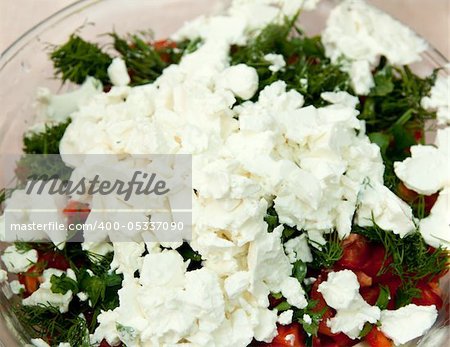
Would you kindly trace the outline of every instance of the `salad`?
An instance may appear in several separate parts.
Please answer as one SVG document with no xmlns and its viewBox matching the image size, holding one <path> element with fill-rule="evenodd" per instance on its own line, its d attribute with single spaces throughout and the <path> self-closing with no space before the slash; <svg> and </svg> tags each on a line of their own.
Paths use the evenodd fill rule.
<svg viewBox="0 0 450 347">
<path fill-rule="evenodd" d="M 107 232 L 102 240 L 90 241 L 87 225 L 109 222 L 94 212 L 123 197 L 107 195 L 99 199 L 78 192 L 64 199 L 51 199 L 55 217 L 68 227 L 81 224 L 85 237 L 83 242 L 31 242 L 22 240 L 8 245 L 0 256 L 6 271 L 1 269 L 0 278 L 15 296 L 11 305 L 33 346 L 252 347 L 344 347 L 357 346 L 386 347 L 414 343 L 439 321 L 449 325 L 443 281 L 449 267 L 450 231 L 449 209 L 450 79 L 445 66 L 424 77 L 416 75 L 408 65 L 419 61 L 428 44 L 400 23 L 361 0 L 343 0 L 332 11 L 322 35 L 309 38 L 301 28 L 300 12 L 314 10 L 319 0 L 234 0 L 224 14 L 200 17 L 185 24 L 169 38 L 156 41 L 149 31 L 123 36 L 110 32 L 110 46 L 85 41 L 77 31 L 64 44 L 52 47 L 49 55 L 60 81 L 78 85 L 72 93 L 55 95 L 44 87 L 37 92 L 36 111 L 45 122 L 33 126 L 23 137 L 23 154 L 16 167 L 17 183 L 31 173 L 24 169 L 30 155 L 59 155 L 68 167 L 76 166 L 70 155 L 119 155 L 124 158 L 144 154 L 192 155 L 192 240 L 157 242 L 134 238 L 123 242 L 112 242 Z M 26 209 L 41 199 L 27 195 L 21 186 L 1 191 L 4 214 L 0 220 L 6 235 L 8 209 L 24 209 L 20 216 L 22 224 L 35 222 Z M 422 346 L 437 346 L 447 340 L 445 326 L 433 332 L 435 341 L 423 340 Z M 133 205 L 147 221 L 158 222 L 161 217 L 148 206 Z"/>
</svg>

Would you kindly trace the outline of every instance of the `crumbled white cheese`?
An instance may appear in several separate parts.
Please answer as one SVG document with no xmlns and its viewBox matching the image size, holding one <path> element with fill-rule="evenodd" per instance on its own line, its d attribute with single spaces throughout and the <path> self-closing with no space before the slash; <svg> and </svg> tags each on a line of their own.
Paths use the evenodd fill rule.
<svg viewBox="0 0 450 347">
<path fill-rule="evenodd" d="M 306 314 L 305 313 L 302 317 L 303 321 L 307 324 L 311 324 L 312 323 L 312 319 L 310 315 Z"/>
<path fill-rule="evenodd" d="M 449 170 L 444 169 L 449 167 L 449 162 L 450 158 L 447 153 L 431 145 L 415 145 L 410 148 L 411 156 L 402 162 L 395 162 L 394 167 L 395 173 L 400 180 L 404 183 L 406 187 L 423 195 L 432 195 L 441 189 L 446 185 L 450 185 Z"/>
<path fill-rule="evenodd" d="M 374 84 L 371 69 L 377 65 L 380 57 L 385 56 L 393 65 L 406 65 L 420 60 L 420 54 L 427 49 L 427 44 L 410 29 L 391 17 L 387 14 L 369 5 L 364 0 L 346 0 L 340 2 L 332 11 L 328 19 L 326 27 L 322 34 L 322 41 L 325 47 L 326 54 L 335 63 L 340 63 L 343 70 L 349 72 L 355 91 L 359 94 L 367 95 Z"/>
<path fill-rule="evenodd" d="M 437 118 L 438 124 L 445 125 L 450 125 L 450 76 L 447 71 L 447 75 L 438 75 L 434 85 L 431 90 L 430 95 L 423 98 L 421 104 L 425 109 L 430 110 L 437 111 Z"/>
<path fill-rule="evenodd" d="M 142 255 L 145 250 L 145 246 L 143 243 L 131 242 L 113 242 L 114 256 L 110 266 L 111 270 L 115 270 L 117 274 L 122 274 L 126 277 L 134 277 L 134 273 L 138 270 L 141 270 L 143 259 Z"/>
<path fill-rule="evenodd" d="M 37 290 L 28 297 L 22 300 L 22 304 L 26 306 L 31 305 L 48 304 L 57 307 L 60 311 L 62 313 L 68 312 L 69 305 L 72 299 L 73 295 L 72 291 L 68 290 L 66 294 L 54 293 L 51 289 L 52 286 L 51 281 L 51 277 L 54 275 L 58 277 L 62 275 L 65 272 L 57 269 L 50 268 L 45 270 L 42 275 L 42 282 Z M 76 280 L 73 270 L 68 269 L 66 273 L 69 278 Z"/>
<path fill-rule="evenodd" d="M 50 221 L 59 225 L 65 225 L 66 219 L 63 210 L 67 205 L 68 197 L 50 192 L 52 184 L 41 185 L 42 181 L 33 181 L 34 187 L 30 193 L 27 193 L 27 189 L 17 189 L 12 194 L 5 202 L 5 210 L 4 212 L 7 216 L 9 225 L 16 225 L 27 226 L 23 229 L 15 229 L 11 228 L 5 235 L 6 241 L 12 242 L 18 239 L 28 241 L 52 241 L 60 250 L 64 247 L 67 236 L 67 230 L 63 229 L 46 227 Z M 41 230 L 36 227 L 33 231 L 27 229 L 34 224 L 42 226 Z M 23 267 L 23 259 L 22 261 L 12 267 Z M 10 256 L 14 256 L 17 252 L 12 251 Z M 54 181 L 57 185 L 61 183 L 60 181 Z M 34 254 L 37 251 L 29 251 Z M 47 211 L 42 214 L 42 210 Z"/>
<path fill-rule="evenodd" d="M 375 323 L 380 319 L 380 309 L 375 306 L 370 306 L 362 297 L 359 292 L 359 284 L 356 276 L 351 270 L 341 270 L 343 271 L 329 273 L 327 281 L 322 282 L 319 286 L 318 291 L 321 292 L 328 305 L 337 311 L 335 316 L 327 321 L 327 324 L 333 333 L 338 333 L 342 332 L 351 338 L 357 338 L 362 330 L 366 322 Z"/>
<path fill-rule="evenodd" d="M 33 346 L 38 347 L 50 347 L 50 345 L 46 343 L 43 339 L 39 338 L 33 338 L 35 339 L 31 339 L 31 341 L 29 342 L 31 342 Z"/>
<path fill-rule="evenodd" d="M 17 280 L 14 280 L 10 282 L 10 286 L 12 293 L 17 295 L 21 293 L 25 288 L 26 287 Z"/>
<path fill-rule="evenodd" d="M 8 276 L 7 272 L 5 270 L 1 269 L 0 270 L 0 283 L 4 283 L 7 280 Z"/>
<path fill-rule="evenodd" d="M 20 273 L 25 272 L 38 261 L 38 255 L 37 251 L 33 249 L 26 251 L 18 250 L 15 245 L 11 245 L 6 248 L 3 253 L 1 258 L 6 267 L 9 272 L 16 273 Z"/>
<path fill-rule="evenodd" d="M 244 100 L 247 100 L 253 97 L 258 88 L 258 81 L 259 83 L 258 75 L 255 69 L 244 64 L 237 64 L 239 65 L 232 66 L 224 70 L 218 77 L 216 83 L 216 88 L 222 89 L 229 90 L 236 96 Z"/>
<path fill-rule="evenodd" d="M 319 285 L 318 290 L 323 296 L 329 306 L 335 309 L 341 309 L 348 308 L 354 299 L 354 297 L 358 294 L 360 285 L 359 284 L 356 276 L 351 270 L 344 270 L 337 272 L 332 272 L 328 275 L 328 279 Z"/>
<path fill-rule="evenodd" d="M 101 82 L 92 77 L 88 77 L 82 85 L 76 90 L 63 94 L 54 95 L 46 88 L 39 88 L 37 94 L 35 108 L 36 106 L 38 117 L 45 122 L 62 122 L 68 119 L 73 112 L 77 111 L 80 107 L 88 102 L 96 95 L 102 91 L 102 86 Z"/>
<path fill-rule="evenodd" d="M 304 262 L 312 262 L 313 260 L 312 254 L 308 244 L 306 233 L 299 236 L 289 240 L 284 244 L 285 251 L 291 263 L 295 263 L 298 259 Z"/>
<path fill-rule="evenodd" d="M 128 73 L 126 64 L 124 60 L 118 57 L 115 57 L 109 66 L 107 70 L 108 76 L 110 80 L 114 86 L 125 86 L 129 84 L 130 82 L 130 77 Z"/>
<path fill-rule="evenodd" d="M 80 301 L 87 301 L 89 297 L 87 293 L 83 292 L 80 292 L 76 294 Z"/>
<path fill-rule="evenodd" d="M 292 323 L 293 315 L 293 310 L 286 310 L 279 315 L 278 318 L 277 322 L 282 325 L 288 325 Z"/>
<path fill-rule="evenodd" d="M 269 66 L 269 70 L 273 72 L 277 72 L 282 70 L 286 67 L 286 62 L 283 56 L 279 54 L 275 54 L 271 53 L 264 56 L 264 59 L 272 65 Z"/>
<path fill-rule="evenodd" d="M 356 223 L 361 227 L 372 226 L 374 221 L 381 229 L 391 231 L 403 237 L 414 231 L 416 227 L 414 223 L 411 207 L 405 202 L 398 197 L 384 185 L 377 183 L 368 183 L 361 193 L 359 206 L 356 218 Z"/>
<path fill-rule="evenodd" d="M 419 226 L 419 230 L 423 237 L 426 243 L 436 248 L 441 246 L 449 250 L 450 248 L 450 187 L 447 187 L 439 193 L 439 195 L 428 216 L 420 221 Z"/>
<path fill-rule="evenodd" d="M 438 314 L 436 307 L 434 305 L 430 306 L 417 306 L 414 303 L 393 311 L 387 310 L 382 311 L 380 320 L 381 324 L 380 329 L 385 335 L 393 340 L 396 345 L 402 345 L 422 335 L 431 328 L 437 318 Z"/>
</svg>

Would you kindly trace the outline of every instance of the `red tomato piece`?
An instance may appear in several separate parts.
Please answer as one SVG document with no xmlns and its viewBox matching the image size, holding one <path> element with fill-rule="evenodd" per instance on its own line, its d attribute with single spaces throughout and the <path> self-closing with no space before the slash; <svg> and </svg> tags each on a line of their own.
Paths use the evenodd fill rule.
<svg viewBox="0 0 450 347">
<path fill-rule="evenodd" d="M 428 284 L 420 284 L 419 283 L 418 288 L 421 292 L 421 296 L 418 298 L 414 298 L 411 303 L 421 306 L 426 306 L 435 305 L 438 310 L 442 308 L 443 304 L 443 301 L 437 290 L 433 288 Z"/>
<path fill-rule="evenodd" d="M 47 268 L 53 268 L 65 271 L 66 270 L 70 267 L 70 265 L 67 259 L 61 253 L 53 252 L 55 251 L 50 251 L 39 255 L 39 262 L 45 263 L 44 264 L 46 269 Z"/>
<path fill-rule="evenodd" d="M 294 323 L 286 326 L 278 325 L 278 335 L 274 338 L 272 342 L 265 345 L 268 347 L 305 347 L 305 340 L 303 335 L 301 331 L 301 327 L 299 323 Z"/>
<path fill-rule="evenodd" d="M 368 276 L 365 272 L 361 271 L 355 271 L 355 273 L 356 275 L 361 288 L 365 287 L 369 287 L 371 286 L 373 282 L 372 277 Z"/>
<path fill-rule="evenodd" d="M 380 294 L 380 287 L 377 285 L 369 287 L 361 288 L 360 291 L 361 296 L 363 297 L 365 301 L 371 305 L 375 305 Z"/>
<path fill-rule="evenodd" d="M 332 338 L 334 342 L 335 342 L 337 347 L 349 347 L 355 344 L 355 341 L 351 339 L 346 335 L 342 333 L 341 333 L 334 336 Z"/>
<path fill-rule="evenodd" d="M 373 327 L 373 328 L 365 338 L 365 340 L 370 346 L 371 347 L 392 347 L 393 345 L 392 341 L 385 336 L 381 331 L 379 331 L 377 327 Z"/>
<path fill-rule="evenodd" d="M 368 240 L 363 236 L 356 234 L 350 234 L 343 242 L 343 254 L 341 259 L 336 262 L 336 266 L 340 268 L 354 270 L 363 270 L 363 268 L 369 258 L 370 249 Z"/>
<path fill-rule="evenodd" d="M 158 40 L 153 43 L 153 47 L 157 50 L 160 50 L 168 48 L 176 48 L 176 42 L 172 41 L 168 39 L 164 39 L 162 40 Z"/>
<path fill-rule="evenodd" d="M 327 320 L 333 317 L 335 313 L 331 308 L 327 305 L 325 300 L 320 292 L 318 292 L 318 288 L 321 283 L 326 280 L 325 278 L 326 274 L 321 274 L 318 278 L 313 285 L 311 291 L 311 299 L 317 301 L 316 306 L 312 310 L 315 312 L 322 312 L 325 308 L 325 311 L 319 324 L 319 330 L 318 328 L 319 333 L 329 336 L 334 336 L 337 334 L 332 333 L 330 328 L 327 325 Z"/>
<path fill-rule="evenodd" d="M 39 287 L 40 283 L 40 281 L 39 277 L 41 276 L 43 269 L 38 265 L 34 265 L 28 269 L 26 273 L 22 273 L 18 275 L 18 281 L 25 286 L 25 296 L 28 296 L 35 292 Z"/>
<path fill-rule="evenodd" d="M 392 261 L 392 257 L 386 257 L 386 252 L 385 248 L 381 245 L 371 245 L 370 247 L 367 261 L 363 265 L 362 269 L 364 273 L 371 277 L 376 281 L 380 282 L 381 281 L 386 280 L 392 277 L 392 274 L 387 273 L 380 276 L 378 275 L 381 269 L 387 267 Z"/>
<path fill-rule="evenodd" d="M 397 195 L 403 200 L 410 203 L 414 202 L 418 197 L 418 193 L 414 191 L 407 188 L 403 182 L 400 182 L 397 187 Z"/>
</svg>

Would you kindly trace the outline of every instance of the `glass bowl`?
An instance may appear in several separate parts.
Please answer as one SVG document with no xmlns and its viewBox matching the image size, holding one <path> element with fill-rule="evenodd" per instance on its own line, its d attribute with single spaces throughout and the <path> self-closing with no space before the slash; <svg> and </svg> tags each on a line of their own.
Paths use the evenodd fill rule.
<svg viewBox="0 0 450 347">
<path fill-rule="evenodd" d="M 200 15 L 219 13 L 226 8 L 231 0 L 149 0 L 145 1 L 133 0 L 81 0 L 54 14 L 31 29 L 19 38 L 0 55 L 0 78 L 3 82 L 0 86 L 0 98 L 3 102 L 0 117 L 0 155 L 11 154 L 20 154 L 21 150 L 23 133 L 32 125 L 39 121 L 32 110 L 37 87 L 44 86 L 57 93 L 74 88 L 69 84 L 61 85 L 61 81 L 54 78 L 52 64 L 48 57 L 49 45 L 60 44 L 66 41 L 70 34 L 78 30 L 83 38 L 98 42 L 105 41 L 104 34 L 114 30 L 120 34 L 148 29 L 153 30 L 156 39 L 166 38 L 185 22 Z M 29 341 L 11 311 L 11 303 L 16 299 L 5 282 L 0 289 L 0 346 L 14 347 L 26 345 Z M 309 35 L 319 34 L 323 29 L 330 11 L 339 0 L 323 0 L 315 11 L 303 13 L 300 18 L 301 25 Z M 430 74 L 434 68 L 445 65 L 448 61 L 437 50 L 430 48 L 423 56 L 423 61 L 413 66 L 414 71 L 421 75 Z M 411 346 L 440 347 L 442 342 L 428 340 L 441 334 L 443 342 L 448 340 L 445 336 L 447 324 L 445 310 L 443 310 L 435 328 L 419 342 L 414 342 Z M 14 172 L 6 172 L 2 169 L 0 173 L 0 183 L 8 181 Z M 442 286 L 445 292 L 444 299 L 448 307 L 449 281 L 448 276 Z"/>
</svg>

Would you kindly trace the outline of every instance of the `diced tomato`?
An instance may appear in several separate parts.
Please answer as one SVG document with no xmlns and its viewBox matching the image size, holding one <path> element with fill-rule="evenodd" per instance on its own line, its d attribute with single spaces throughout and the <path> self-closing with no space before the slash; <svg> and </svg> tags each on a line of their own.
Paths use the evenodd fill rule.
<svg viewBox="0 0 450 347">
<path fill-rule="evenodd" d="M 54 251 L 49 251 L 39 255 L 39 262 L 45 263 L 44 264 L 46 269 L 47 268 L 52 268 L 61 270 L 65 271 L 66 270 L 70 267 L 70 265 L 67 259 L 60 253 L 58 253 Z"/>
<path fill-rule="evenodd" d="M 305 347 L 305 340 L 303 335 L 301 331 L 301 327 L 298 323 L 294 323 L 286 326 L 280 325 L 277 327 L 278 331 L 278 335 L 274 338 L 272 342 L 265 345 L 268 347 Z"/>
<path fill-rule="evenodd" d="M 371 305 L 375 305 L 380 294 L 380 286 L 376 285 L 368 287 L 362 288 L 361 287 L 360 292 L 361 296 L 363 297 L 365 301 Z"/>
<path fill-rule="evenodd" d="M 368 241 L 365 237 L 357 234 L 350 234 L 343 242 L 343 254 L 341 259 L 336 262 L 336 267 L 345 269 L 356 270 L 362 270 L 364 265 L 367 261 L 369 256 L 370 250 Z"/>
<path fill-rule="evenodd" d="M 28 269 L 26 273 L 24 273 L 18 274 L 18 281 L 25 286 L 25 291 L 24 296 L 28 296 L 35 292 L 39 287 L 40 283 L 40 281 L 39 277 L 41 276 L 43 269 L 40 265 L 34 265 Z"/>
<path fill-rule="evenodd" d="M 425 211 L 427 214 L 430 213 L 431 210 L 435 204 L 439 195 L 440 194 L 436 193 L 435 194 L 428 196 L 424 196 Z"/>
<path fill-rule="evenodd" d="M 339 334 L 333 337 L 332 337 L 320 335 L 316 337 L 313 338 L 312 345 L 314 347 L 349 347 L 353 346 L 358 343 L 358 341 L 352 340 L 345 335 L 343 334 Z"/>
<path fill-rule="evenodd" d="M 379 331 L 377 327 L 373 327 L 371 331 L 370 331 L 368 335 L 366 335 L 365 340 L 370 346 L 371 347 L 392 347 L 393 345 L 392 341 L 385 336 L 381 331 Z"/>
<path fill-rule="evenodd" d="M 313 285 L 311 291 L 311 299 L 317 302 L 316 306 L 311 311 L 318 312 L 322 312 L 325 308 L 325 311 L 319 324 L 319 330 L 318 328 L 319 333 L 329 336 L 334 336 L 337 334 L 332 333 L 330 328 L 327 325 L 327 319 L 334 317 L 334 311 L 327 305 L 325 300 L 320 292 L 318 292 L 318 288 L 321 283 L 326 280 L 325 278 L 326 274 L 321 274 L 317 279 Z"/>
<path fill-rule="evenodd" d="M 400 182 L 397 187 L 397 195 L 403 200 L 410 203 L 414 202 L 418 197 L 418 193 L 414 191 L 407 188 L 403 182 Z"/>
<path fill-rule="evenodd" d="M 435 305 L 438 310 L 442 308 L 443 304 L 443 301 L 437 290 L 433 288 L 428 284 L 420 284 L 416 287 L 421 290 L 421 296 L 418 298 L 414 298 L 411 303 L 421 306 L 426 306 Z"/>
<path fill-rule="evenodd" d="M 100 347 L 119 347 L 124 345 L 121 343 L 117 345 L 111 346 L 113 345 L 110 345 L 105 339 L 103 340 L 102 340 L 99 346 Z"/>
<path fill-rule="evenodd" d="M 352 346 L 355 342 L 355 341 L 351 339 L 346 335 L 342 333 L 341 333 L 334 336 L 332 338 L 334 342 L 335 342 L 338 347 L 347 347 Z"/>
<path fill-rule="evenodd" d="M 283 298 L 277 299 L 275 298 L 271 295 L 269 295 L 269 308 L 272 309 L 274 308 L 283 301 Z"/>
<path fill-rule="evenodd" d="M 162 61 L 166 63 L 170 63 L 171 59 L 170 55 L 166 50 L 170 48 L 174 48 L 176 47 L 176 43 L 170 40 L 164 40 L 154 41 L 153 46 L 159 54 Z"/>
<path fill-rule="evenodd" d="M 153 47 L 157 50 L 160 50 L 168 48 L 176 48 L 176 42 L 166 39 L 162 39 L 164 40 L 158 40 L 153 43 Z"/>
<path fill-rule="evenodd" d="M 66 214 L 68 224 L 75 224 L 84 223 L 86 220 L 91 210 L 88 204 L 82 203 L 77 201 L 71 200 L 64 209 L 63 212 L 65 216 Z"/>
<path fill-rule="evenodd" d="M 360 287 L 369 287 L 371 286 L 373 282 L 372 278 L 362 271 L 355 271 Z"/>
<path fill-rule="evenodd" d="M 374 280 L 379 282 L 385 280 L 389 279 L 393 275 L 388 273 L 378 276 L 381 269 L 387 267 L 392 261 L 392 257 L 386 257 L 386 252 L 385 248 L 381 245 L 370 245 L 370 248 L 367 261 L 363 265 L 362 269 L 364 273 L 375 279 Z"/>
</svg>

